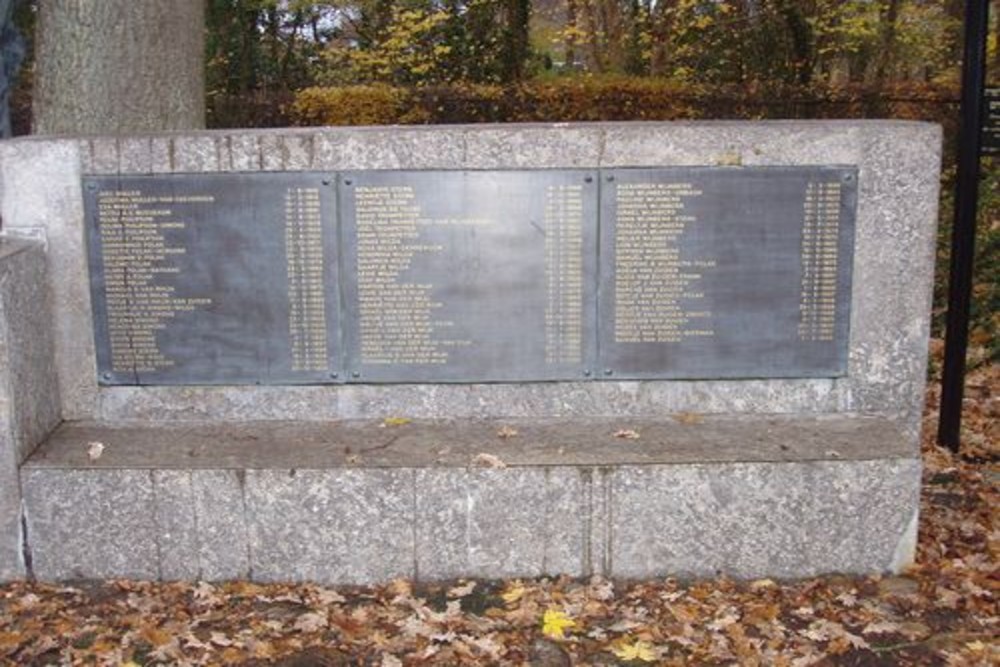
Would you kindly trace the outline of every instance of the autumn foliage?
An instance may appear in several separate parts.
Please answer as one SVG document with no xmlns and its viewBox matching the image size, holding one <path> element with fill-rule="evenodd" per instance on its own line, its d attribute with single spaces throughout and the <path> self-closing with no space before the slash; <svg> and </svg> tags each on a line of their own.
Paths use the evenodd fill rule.
<svg viewBox="0 0 1000 667">
<path fill-rule="evenodd" d="M 290 120 L 297 125 L 430 124 L 498 122 L 537 122 L 659 120 L 726 118 L 834 118 L 879 116 L 931 120 L 953 125 L 958 92 L 948 86 L 931 86 L 927 84 L 900 84 L 876 91 L 862 85 L 834 87 L 774 84 L 707 86 L 651 78 L 618 76 L 586 77 L 540 79 L 509 86 L 461 83 L 406 87 L 363 85 L 307 88 L 297 93 L 290 110 Z"/>
<path fill-rule="evenodd" d="M 757 665 L 761 666 L 912 665 L 994 665 L 1000 663 L 1000 619 L 997 614 L 1000 499 L 994 469 L 969 463 L 929 444 L 936 418 L 936 392 L 932 391 L 926 414 L 925 467 L 917 564 L 901 576 L 834 576 L 797 581 L 680 581 L 670 577 L 640 582 L 559 578 L 417 584 L 403 579 L 372 588 L 331 588 L 313 584 L 90 582 L 59 584 L 14 583 L 0 587 L 0 663 L 23 665 L 78 664 L 123 665 L 368 665 L 394 667 L 405 665 Z M 1000 441 L 1000 411 L 991 390 L 999 379 L 997 366 L 977 371 L 971 379 L 966 423 L 968 454 L 982 460 L 995 459 Z"/>
</svg>

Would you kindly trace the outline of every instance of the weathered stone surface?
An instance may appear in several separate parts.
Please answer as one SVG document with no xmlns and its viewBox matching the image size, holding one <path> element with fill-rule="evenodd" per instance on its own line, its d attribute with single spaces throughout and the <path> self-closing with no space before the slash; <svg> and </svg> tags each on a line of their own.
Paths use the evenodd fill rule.
<svg viewBox="0 0 1000 667">
<path fill-rule="evenodd" d="M 223 141 L 225 149 L 222 154 L 228 153 L 228 158 L 224 157 L 221 168 L 222 171 L 243 172 L 249 172 L 261 170 L 263 162 L 260 143 L 261 137 L 253 133 L 242 135 L 227 135 Z"/>
<path fill-rule="evenodd" d="M 148 468 L 159 470 L 382 468 L 463 468 L 472 464 L 479 453 L 497 456 L 509 466 L 582 466 L 702 463 L 862 460 L 914 456 L 908 438 L 898 426 L 887 419 L 856 416 L 718 416 L 696 417 L 677 415 L 678 419 L 651 419 L 578 417 L 572 419 L 418 420 L 387 428 L 382 422 L 368 420 L 328 422 L 263 421 L 234 423 L 186 422 L 99 424 L 76 422 L 62 425 L 33 455 L 28 466 L 43 468 Z M 104 444 L 103 456 L 93 461 L 87 456 L 86 443 L 96 441 Z M 626 440 L 614 435 L 622 429 L 634 430 L 640 437 Z M 503 429 L 517 433 L 504 439 L 497 434 Z"/>
<path fill-rule="evenodd" d="M 886 420 L 843 417 L 763 419 L 750 417 L 709 419 L 700 423 L 633 421 L 639 440 L 615 438 L 616 420 L 435 422 L 381 428 L 377 422 L 337 423 L 173 424 L 159 427 L 66 425 L 31 457 L 24 470 L 29 533 L 40 577 L 99 576 L 99 556 L 123 568 L 123 556 L 105 541 L 129 531 L 153 543 L 152 554 L 140 553 L 141 571 L 158 578 L 310 580 L 341 584 L 368 583 L 403 576 L 432 580 L 466 576 L 490 578 L 555 574 L 645 577 L 665 574 L 799 577 L 828 572 L 899 571 L 912 559 L 920 468 L 904 433 Z M 492 454 L 509 467 L 496 469 L 473 466 L 478 453 Z M 86 456 L 87 442 L 104 442 L 104 454 L 95 461 Z M 72 552 L 51 551 L 64 541 L 84 555 L 79 563 Z M 496 435 L 502 425 L 519 433 L 505 440 Z"/>
<path fill-rule="evenodd" d="M 78 178 L 81 159 L 88 169 L 142 171 L 146 165 L 142 137 L 88 139 L 81 157 L 76 141 L 15 139 L 1 149 L 4 173 L 17 187 L 7 188 L 0 207 L 8 227 L 45 229 L 53 248 L 53 287 L 59 332 L 89 332 L 83 336 L 60 335 L 58 358 L 66 412 L 71 418 L 136 419 L 331 419 L 376 417 L 400 413 L 420 417 L 565 416 L 590 414 L 652 416 L 668 411 L 781 413 L 786 412 L 870 412 L 904 419 L 912 436 L 918 431 L 917 413 L 923 392 L 940 151 L 940 129 L 930 124 L 890 121 L 783 121 L 779 122 L 627 123 L 381 128 L 316 128 L 293 130 L 214 132 L 149 138 L 151 172 L 281 169 L 514 168 L 740 164 L 848 164 L 860 167 L 860 189 L 848 377 L 832 380 L 559 383 L 539 386 L 517 385 L 303 387 L 274 392 L 267 388 L 102 388 L 98 405 L 84 266 Z M 60 185 L 53 200 L 49 171 L 58 172 Z M 899 283 L 903 271 L 921 278 Z"/>
<path fill-rule="evenodd" d="M 58 423 L 61 417 L 58 385 L 54 360 L 44 253 L 41 243 L 0 239 L 0 581 L 24 576 L 26 572 L 22 549 L 21 502 L 18 467 L 34 448 Z"/>
<path fill-rule="evenodd" d="M 916 511 L 921 467 L 916 459 L 856 462 L 768 464 L 732 464 L 650 467 L 623 467 L 612 472 L 613 537 L 610 575 L 630 578 L 662 575 L 760 577 L 801 577 L 832 572 L 884 572 L 900 565 L 894 560 Z"/>
<path fill-rule="evenodd" d="M 224 480 L 242 471 L 179 471 L 166 474 L 182 490 L 167 497 L 167 485 L 142 470 L 29 468 L 23 473 L 29 537 L 37 576 L 46 580 L 82 577 L 201 578 L 216 580 L 241 576 L 263 581 L 308 580 L 339 584 L 362 584 L 415 576 L 424 580 L 595 573 L 630 578 L 661 576 L 805 577 L 830 572 L 862 573 L 900 570 L 913 558 L 911 532 L 919 487 L 919 462 L 911 459 L 792 463 L 684 464 L 663 466 L 531 467 L 488 470 L 458 468 L 391 469 L 249 470 L 244 491 L 226 482 L 212 489 L 213 518 L 192 507 L 184 495 L 199 496 L 194 479 Z M 245 502 L 245 515 L 231 509 Z M 250 542 L 239 536 L 245 525 Z"/>
<path fill-rule="evenodd" d="M 26 139 L 0 143 L 0 209 L 5 231 L 12 233 L 42 231 L 47 243 L 49 274 L 48 287 L 53 311 L 56 357 L 63 416 L 68 419 L 95 415 L 97 394 L 94 343 L 92 331 L 89 283 L 83 227 L 83 208 L 81 186 L 81 159 L 79 142 L 70 140 L 48 140 Z"/>
<path fill-rule="evenodd" d="M 152 474 L 154 505 L 153 520 L 158 532 L 159 579 L 168 580 L 191 580 L 204 578 L 199 555 L 200 540 L 191 470 L 153 469 Z M 104 444 L 112 453 L 116 448 L 113 442 Z"/>
<path fill-rule="evenodd" d="M 196 470 L 191 473 L 192 498 L 197 529 L 197 561 L 199 565 L 200 578 L 212 580 L 246 579 L 252 572 L 248 531 L 248 521 L 245 492 L 246 474 L 242 469 L 231 470 Z"/>
<path fill-rule="evenodd" d="M 153 172 L 152 139 L 146 135 L 141 137 L 127 137 L 122 139 L 119 144 L 119 170 L 124 174 L 147 174 Z"/>
<path fill-rule="evenodd" d="M 84 578 L 117 578 L 157 579 L 159 575 L 157 547 L 158 531 L 155 524 L 151 474 L 146 470 L 29 470 L 23 470 L 21 480 L 27 519 L 27 537 L 31 550 L 34 575 L 41 580 L 60 580 Z"/>
<path fill-rule="evenodd" d="M 937 218 L 937 185 L 940 168 L 940 132 L 938 127 L 912 123 L 887 132 L 877 125 L 862 128 L 863 143 L 866 149 L 859 176 L 860 190 L 851 319 L 851 345 L 847 383 L 852 409 L 869 412 L 895 411 L 904 415 L 914 434 L 918 432 L 923 401 L 935 255 L 936 226 L 929 222 Z"/>
<path fill-rule="evenodd" d="M 461 418 L 605 416 L 656 417 L 671 412 L 780 414 L 846 412 L 838 386 L 844 380 L 816 379 L 808 380 L 768 380 L 661 382 L 625 382 L 441 385 L 363 385 L 312 387 L 110 387 L 100 392 L 100 418 L 112 421 L 135 419 L 156 421 L 206 419 L 225 421 L 280 419 L 312 420 L 357 419 L 401 415 L 416 418 Z"/>
<path fill-rule="evenodd" d="M 310 580 L 336 584 L 359 584 L 414 576 L 414 472 L 407 470 L 322 470 L 272 469 L 247 472 L 247 502 L 250 519 L 254 578 L 265 581 Z"/>
<path fill-rule="evenodd" d="M 40 577 L 111 576 L 299 579 L 360 583 L 400 576 L 500 576 L 554 572 L 648 576 L 656 573 L 803 576 L 819 572 L 899 570 L 913 555 L 919 473 L 917 438 L 925 375 L 940 153 L 940 128 L 909 122 L 632 123 L 388 128 L 318 128 L 77 139 L 21 139 L 0 143 L 0 210 L 6 231 L 43 238 L 48 243 L 58 392 L 34 384 L 29 402 L 44 408 L 24 418 L 8 389 L 0 388 L 0 412 L 9 422 L 0 432 L 0 476 L 24 455 L 56 405 L 66 418 L 134 422 L 111 430 L 80 423 L 64 428 L 27 463 L 23 477 L 31 547 Z M 81 173 L 155 173 L 277 170 L 566 168 L 695 165 L 857 165 L 860 177 L 848 376 L 822 379 L 292 387 L 97 387 L 83 228 Z M 13 538 L 0 544 L 0 566 L 18 559 L 14 488 L 0 477 L 0 529 Z M 376 422 L 387 416 L 456 420 L 426 429 L 379 429 Z M 504 470 L 468 470 L 469 460 L 481 451 L 498 455 L 513 467 Z M 107 440 L 106 455 L 90 462 L 82 446 L 88 439 Z M 501 443 L 490 433 L 512 419 L 522 437 Z M 681 424 L 665 417 L 682 411 L 709 415 L 701 425 Z M 612 428 L 637 428 L 640 441 L 608 440 Z M 563 419 L 554 438 L 531 419 Z M 170 422 L 137 430 L 135 421 Z M 26 367 L 41 368 L 35 351 Z"/>
<path fill-rule="evenodd" d="M 0 240 L 0 385 L 5 385 L 8 398 L 8 408 L 0 411 L 0 423 L 6 419 L 14 442 L 16 463 L 21 463 L 61 420 L 60 399 L 56 367 L 53 356 L 54 346 L 47 282 L 46 258 L 42 247 L 39 243 Z"/>
<path fill-rule="evenodd" d="M 464 137 L 466 148 L 465 167 L 477 169 L 514 168 L 550 168 L 593 167 L 602 165 L 602 141 L 604 137 L 604 126 L 596 124 L 554 126 L 546 125 L 467 127 Z"/>
<path fill-rule="evenodd" d="M 215 172 L 219 170 L 219 149 L 217 145 L 217 135 L 205 133 L 196 135 L 179 135 L 173 138 L 173 168 L 175 172 L 182 173 Z"/>
<path fill-rule="evenodd" d="M 581 576 L 586 525 L 580 473 L 570 468 L 548 468 L 534 467 L 484 470 L 428 469 L 416 473 L 417 516 L 416 521 L 417 573 L 422 578 L 436 580 L 462 577 L 473 571 L 486 579 L 566 573 Z"/>
</svg>

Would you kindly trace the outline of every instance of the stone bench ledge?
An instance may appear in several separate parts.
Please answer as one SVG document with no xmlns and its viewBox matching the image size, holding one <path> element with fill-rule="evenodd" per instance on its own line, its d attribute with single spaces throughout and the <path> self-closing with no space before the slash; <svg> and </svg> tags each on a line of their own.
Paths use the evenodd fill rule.
<svg viewBox="0 0 1000 667">
<path fill-rule="evenodd" d="M 435 580 L 463 577 L 497 578 L 565 574 L 639 578 L 662 576 L 802 577 L 831 572 L 896 572 L 913 558 L 921 465 L 912 440 L 887 419 L 840 416 L 706 417 L 702 420 L 574 419 L 419 421 L 384 427 L 381 421 L 129 424 L 65 423 L 21 469 L 30 574 L 44 580 L 88 578 L 308 580 L 339 584 L 375 583 L 398 577 Z M 491 454 L 508 464 L 506 469 L 473 467 L 477 454 Z M 104 444 L 102 455 L 92 461 L 87 452 L 92 441 Z M 640 439 L 615 438 L 618 429 L 635 429 Z M 505 426 L 519 432 L 506 440 L 497 434 Z"/>
<path fill-rule="evenodd" d="M 600 466 L 751 462 L 790 462 L 916 458 L 916 447 L 897 425 L 885 418 L 848 415 L 800 416 L 699 416 L 683 414 L 656 420 L 627 418 L 444 420 L 414 420 L 394 425 L 372 420 L 325 422 L 266 421 L 239 423 L 177 422 L 161 423 L 101 423 L 77 422 L 64 424 L 26 461 L 25 468 L 122 469 L 297 469 L 467 467 L 482 453 L 494 455 L 508 466 Z M 102 455 L 94 460 L 87 453 L 92 442 L 104 444 Z M 640 435 L 635 440 L 614 435 L 625 429 Z M 500 435 L 503 430 L 517 432 L 506 439 Z"/>
</svg>

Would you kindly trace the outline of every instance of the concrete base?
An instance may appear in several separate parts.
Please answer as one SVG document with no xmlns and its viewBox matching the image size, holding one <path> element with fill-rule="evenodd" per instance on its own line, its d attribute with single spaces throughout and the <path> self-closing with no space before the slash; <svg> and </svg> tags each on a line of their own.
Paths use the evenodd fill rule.
<svg viewBox="0 0 1000 667">
<path fill-rule="evenodd" d="M 834 417 L 720 417 L 659 421 L 606 419 L 473 421 L 416 421 L 390 427 L 378 422 L 129 425 L 65 424 L 24 464 L 21 474 L 33 574 L 43 580 L 87 578 L 310 580 L 334 584 L 365 584 L 401 577 L 424 579 L 600 574 L 628 578 L 663 576 L 802 577 L 831 572 L 864 573 L 898 570 L 913 557 L 921 468 L 910 438 L 886 419 L 842 415 Z M 485 453 L 508 467 L 482 468 Z M 87 456 L 94 442 L 104 445 L 99 459 Z M 638 432 L 637 440 L 615 436 L 622 428 Z M 513 429 L 518 435 L 500 438 L 500 429 Z"/>
</svg>

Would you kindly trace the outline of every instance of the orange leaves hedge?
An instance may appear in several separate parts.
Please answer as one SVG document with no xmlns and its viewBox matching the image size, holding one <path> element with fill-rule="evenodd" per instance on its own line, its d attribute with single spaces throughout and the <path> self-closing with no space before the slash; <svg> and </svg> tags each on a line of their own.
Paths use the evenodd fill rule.
<svg viewBox="0 0 1000 667">
<path fill-rule="evenodd" d="M 736 85 L 708 90 L 696 85 L 650 78 L 577 76 L 557 79 L 539 79 L 508 87 L 462 83 L 407 88 L 376 85 L 308 88 L 298 92 L 289 110 L 291 123 L 299 125 L 351 125 L 640 120 L 667 120 L 713 118 L 802 118 L 879 117 L 916 118 L 947 122 L 956 116 L 957 94 L 948 89 L 919 84 L 899 85 L 878 92 L 858 86 L 832 88 L 827 86 Z"/>
</svg>

